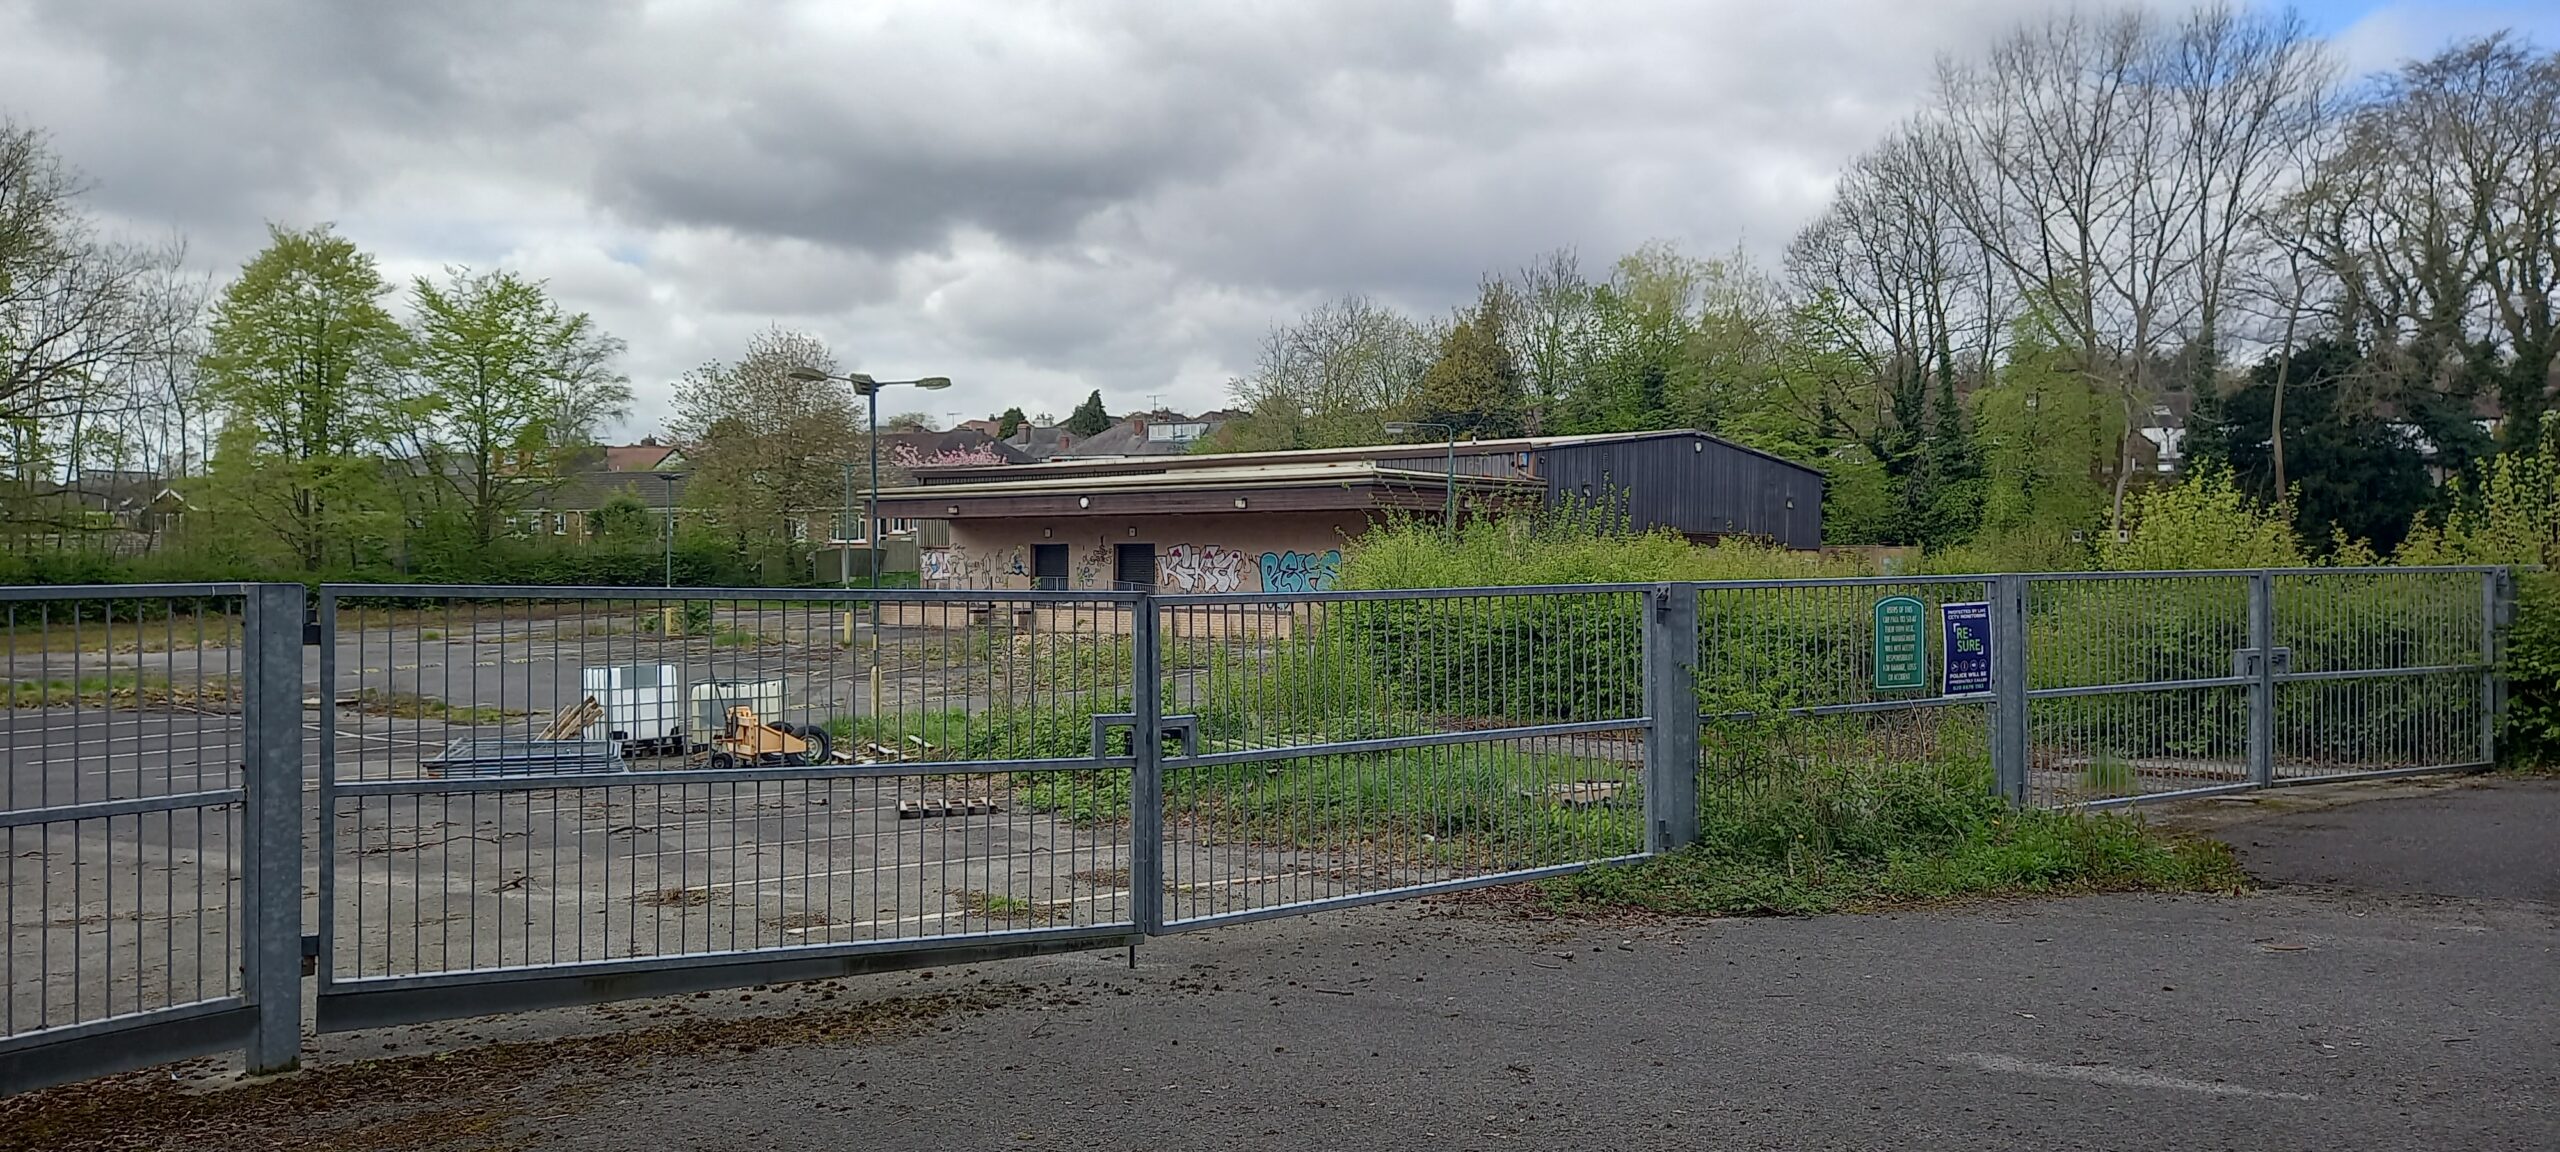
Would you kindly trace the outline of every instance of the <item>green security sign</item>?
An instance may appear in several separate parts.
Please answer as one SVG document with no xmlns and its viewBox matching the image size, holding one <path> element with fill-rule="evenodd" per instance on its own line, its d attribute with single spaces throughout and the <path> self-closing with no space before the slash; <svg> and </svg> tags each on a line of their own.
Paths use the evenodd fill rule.
<svg viewBox="0 0 2560 1152">
<path fill-rule="evenodd" d="M 1927 651 L 1924 636 L 1925 606 L 1919 599 L 1908 596 L 1892 596 L 1879 599 L 1874 606 L 1874 686 L 1879 689 L 1921 689 L 1927 685 Z"/>
</svg>

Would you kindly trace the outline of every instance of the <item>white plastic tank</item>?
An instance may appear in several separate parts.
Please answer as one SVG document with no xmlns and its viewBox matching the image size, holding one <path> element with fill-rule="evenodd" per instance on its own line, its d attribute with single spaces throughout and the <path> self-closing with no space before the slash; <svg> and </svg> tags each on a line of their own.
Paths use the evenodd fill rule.
<svg viewBox="0 0 2560 1152">
<path fill-rule="evenodd" d="M 601 706 L 602 718 L 581 733 L 589 740 L 612 740 L 630 750 L 681 750 L 684 733 L 683 684 L 679 667 L 665 663 L 582 668 L 582 689 Z"/>
</svg>

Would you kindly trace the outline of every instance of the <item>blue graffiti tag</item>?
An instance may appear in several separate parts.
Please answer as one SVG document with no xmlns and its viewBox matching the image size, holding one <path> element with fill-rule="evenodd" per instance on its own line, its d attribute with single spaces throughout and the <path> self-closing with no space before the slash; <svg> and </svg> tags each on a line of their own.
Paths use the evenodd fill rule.
<svg viewBox="0 0 2560 1152">
<path fill-rule="evenodd" d="M 1263 590 L 1267 592 L 1303 592 L 1332 590 L 1338 584 L 1342 553 L 1337 549 L 1318 554 L 1293 551 L 1263 553 L 1260 558 L 1260 570 Z"/>
</svg>

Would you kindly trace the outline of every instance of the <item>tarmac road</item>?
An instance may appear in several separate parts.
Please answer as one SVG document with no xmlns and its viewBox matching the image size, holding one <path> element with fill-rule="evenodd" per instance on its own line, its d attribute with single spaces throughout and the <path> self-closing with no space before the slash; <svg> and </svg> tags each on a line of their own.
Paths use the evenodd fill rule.
<svg viewBox="0 0 2560 1152">
<path fill-rule="evenodd" d="M 1535 922 L 1500 904 L 1449 901 L 1383 906 L 1155 940 L 1130 970 L 1116 952 L 328 1037 L 315 1041 L 316 1072 L 259 1088 L 213 1090 L 132 1077 L 94 1099 L 153 1127 L 91 1126 L 63 1147 L 766 1148 L 1398 1149 L 1430 1148 L 2549 1149 L 2560 1134 L 2560 906 L 2545 899 L 2560 782 L 2495 781 L 2221 823 L 2270 888 L 2244 897 L 2098 896 L 1865 916 L 1653 923 Z M 885 1030 L 802 1035 L 848 1003 L 908 1022 Z M 423 1048 L 451 1053 L 430 1063 L 365 1065 L 362 1056 L 408 1057 Z M 389 1087 L 431 1075 L 432 1089 L 393 1099 Z M 157 1111 L 171 1100 L 200 1102 L 188 1120 Z M 27 1118 L 0 1108 L 0 1145 Z M 916 1008 L 958 991 L 969 1008 Z"/>
</svg>

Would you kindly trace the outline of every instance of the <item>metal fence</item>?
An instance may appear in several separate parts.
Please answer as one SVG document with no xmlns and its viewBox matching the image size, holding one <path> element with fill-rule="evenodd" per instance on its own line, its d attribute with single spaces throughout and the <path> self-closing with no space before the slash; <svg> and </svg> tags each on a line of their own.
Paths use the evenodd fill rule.
<svg viewBox="0 0 2560 1152">
<path fill-rule="evenodd" d="M 367 586 L 324 589 L 319 607 L 321 700 L 318 1026 L 324 1030 L 860 970 L 879 955 L 929 947 L 998 956 L 1132 939 L 1125 828 L 1133 754 L 1097 745 L 1093 717 L 1131 710 L 1136 595 L 763 590 L 705 593 Z"/>
<path fill-rule="evenodd" d="M 0 823 L 6 836 L 8 942 L 0 1020 L 0 1091 L 243 1046 L 263 1065 L 289 1064 L 298 1048 L 302 857 L 300 842 L 300 586 L 165 585 L 93 589 L 0 589 L 1 754 Z"/>
<path fill-rule="evenodd" d="M 299 1045 L 302 964 L 316 980 L 320 1030 L 1124 943 L 1167 932 L 1560 873 L 1693 843 L 1704 811 L 1731 821 L 1760 790 L 1862 785 L 1898 772 L 2024 804 L 2102 806 L 2302 781 L 2479 766 L 2492 758 L 2506 574 L 2490 569 L 2068 574 L 1204 596 L 1118 591 L 639 590 L 326 585 L 245 585 L 4 591 L 10 935 L 0 1091 L 234 1046 L 258 1069 L 290 1064 Z"/>
</svg>

